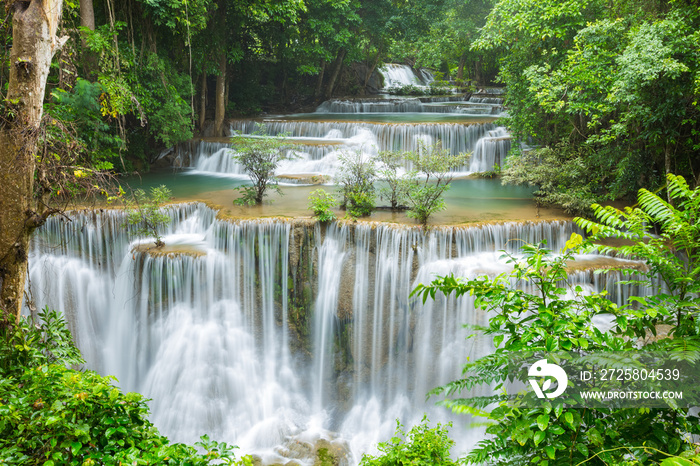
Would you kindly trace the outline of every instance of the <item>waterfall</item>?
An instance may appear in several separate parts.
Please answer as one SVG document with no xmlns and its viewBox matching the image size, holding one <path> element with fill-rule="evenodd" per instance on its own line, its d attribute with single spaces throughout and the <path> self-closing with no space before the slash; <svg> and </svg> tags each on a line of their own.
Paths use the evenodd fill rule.
<svg viewBox="0 0 700 466">
<path fill-rule="evenodd" d="M 291 139 L 292 145 L 276 170 L 277 175 L 309 174 L 315 173 L 333 176 L 340 166 L 338 157 L 343 151 L 360 150 L 371 155 L 381 150 L 397 150 L 416 151 L 420 142 L 432 143 L 439 140 L 454 153 L 463 152 L 473 152 L 467 166 L 457 168 L 457 172 L 481 172 L 493 169 L 495 163 L 502 166 L 511 145 L 510 134 L 502 127 L 496 127 L 491 123 L 472 125 L 448 124 L 395 124 L 389 125 L 371 124 L 312 122 L 266 122 L 267 130 L 274 134 L 290 133 L 298 139 Z M 234 160 L 232 143 L 200 141 L 191 144 L 193 153 L 190 166 L 194 173 L 205 173 L 222 175 L 247 176 L 244 168 Z M 243 133 L 254 129 L 252 122 L 240 121 L 233 124 L 232 130 Z M 304 141 L 315 137 L 314 144 L 305 144 Z"/>
<path fill-rule="evenodd" d="M 470 100 L 465 102 L 463 98 L 447 99 L 441 100 L 437 99 L 415 98 L 377 99 L 331 100 L 323 102 L 316 110 L 316 114 L 333 114 L 337 113 L 344 114 L 371 113 L 433 113 L 456 114 L 485 115 L 495 115 L 500 113 L 500 106 L 494 105 L 486 105 Z"/>
<path fill-rule="evenodd" d="M 511 146 L 511 140 L 510 135 L 504 127 L 499 127 L 490 131 L 478 141 L 476 145 L 470 161 L 469 171 L 474 172 L 482 172 L 492 170 L 496 164 L 502 167 L 507 154 Z"/>
<path fill-rule="evenodd" d="M 571 222 L 502 223 L 467 227 L 435 227 L 428 231 L 403 225 L 356 223 L 311 224 L 306 220 L 264 220 L 229 222 L 216 219 L 216 212 L 200 204 L 167 207 L 171 221 L 164 232 L 165 250 L 148 250 L 153 238 L 133 238 L 121 211 L 72 212 L 68 218 L 53 217 L 33 236 L 29 273 L 29 291 L 36 305 L 62 310 L 90 368 L 116 376 L 122 389 L 141 391 L 151 401 L 152 421 L 175 441 L 195 442 L 201 434 L 240 445 L 243 451 L 258 454 L 265 464 L 289 461 L 287 444 L 309 438 L 325 438 L 345 442 L 351 464 L 358 464 L 361 454 L 392 435 L 397 417 L 409 428 L 427 412 L 433 422 L 456 421 L 452 433 L 460 450 L 466 450 L 482 437 L 484 431 L 466 427 L 468 419 L 456 417 L 424 398 L 429 389 L 457 378 L 467 357 L 476 358 L 493 350 L 488 338 L 467 339 L 464 324 L 485 325 L 488 317 L 468 299 L 440 298 L 424 304 L 407 296 L 416 285 L 449 273 L 467 277 L 509 270 L 498 257 L 502 248 L 516 254 L 522 241 L 546 243 L 557 252 L 576 228 Z M 630 294 L 630 289 L 614 283 L 614 276 L 593 274 L 584 270 L 571 276 L 591 290 L 607 289 L 618 302 Z"/>
<path fill-rule="evenodd" d="M 426 70 L 422 69 L 419 71 L 420 77 L 415 73 L 412 68 L 406 65 L 394 64 L 387 64 L 379 68 L 379 72 L 384 76 L 385 84 L 384 88 L 401 87 L 411 85 L 422 87 L 429 85 L 435 78 Z"/>
<path fill-rule="evenodd" d="M 344 250 L 347 236 L 347 227 L 333 224 L 328 230 L 322 243 L 317 245 L 318 253 L 318 274 L 319 278 L 318 293 L 314 307 L 314 326 L 313 341 L 315 345 L 314 354 L 316 383 L 314 389 L 314 407 L 318 410 L 323 409 L 323 397 L 329 392 L 324 387 L 329 384 L 328 379 L 332 370 L 329 359 L 333 352 L 332 345 L 334 331 L 336 327 L 337 311 L 341 277 L 346 254 Z M 320 242 L 321 235 L 318 229 L 316 236 Z"/>
<path fill-rule="evenodd" d="M 351 140 L 350 142 L 363 147 L 374 146 L 375 150 L 415 151 L 418 147 L 418 142 L 423 138 L 427 137 L 434 141 L 442 141 L 443 147 L 449 149 L 452 153 L 469 152 L 474 148 L 478 140 L 496 127 L 491 123 L 465 125 L 456 123 L 380 124 L 349 122 L 284 121 L 275 121 L 271 120 L 262 122 L 268 133 L 273 135 L 286 133 L 294 137 L 304 136 L 318 138 L 325 137 L 331 139 L 341 138 Z M 256 122 L 241 120 L 232 123 L 230 130 L 248 135 L 256 129 Z"/>
<path fill-rule="evenodd" d="M 334 158 L 325 159 L 330 154 L 335 153 L 338 149 L 338 143 L 318 144 L 305 144 L 292 141 L 292 147 L 286 151 L 284 160 L 282 160 L 277 171 L 276 175 L 308 173 L 332 173 L 335 169 L 335 164 L 328 161 Z M 190 144 L 193 148 L 193 156 L 189 157 L 192 173 L 203 173 L 221 175 L 248 176 L 243 166 L 235 161 L 234 157 L 233 144 L 224 142 L 197 141 Z"/>
</svg>

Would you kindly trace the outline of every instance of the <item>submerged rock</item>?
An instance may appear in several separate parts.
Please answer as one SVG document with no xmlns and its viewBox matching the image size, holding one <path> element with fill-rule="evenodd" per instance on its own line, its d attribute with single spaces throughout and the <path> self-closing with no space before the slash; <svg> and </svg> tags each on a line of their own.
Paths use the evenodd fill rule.
<svg viewBox="0 0 700 466">
<path fill-rule="evenodd" d="M 257 455 L 253 455 L 253 466 L 350 466 L 350 446 L 343 440 L 335 438 L 328 439 L 320 438 L 313 440 L 302 438 L 303 436 L 291 438 L 281 445 L 275 448 L 275 452 L 279 455 L 273 462 L 267 462 Z"/>
</svg>

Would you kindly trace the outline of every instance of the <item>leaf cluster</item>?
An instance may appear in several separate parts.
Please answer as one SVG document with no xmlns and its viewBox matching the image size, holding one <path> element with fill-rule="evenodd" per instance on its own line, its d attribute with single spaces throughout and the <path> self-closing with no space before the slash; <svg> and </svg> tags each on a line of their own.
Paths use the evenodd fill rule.
<svg viewBox="0 0 700 466">
<path fill-rule="evenodd" d="M 669 202 L 650 192 L 640 191 L 638 208 L 622 211 L 594 206 L 599 223 L 577 218 L 578 224 L 592 234 L 592 239 L 617 238 L 629 242 L 621 246 L 601 246 L 574 233 L 561 253 L 555 256 L 542 245 L 524 245 L 521 256 L 505 254 L 504 259 L 513 266 L 512 272 L 493 278 L 483 276 L 467 280 L 450 276 L 437 278 L 429 285 L 419 285 L 411 295 L 435 299 L 438 293 L 473 299 L 475 306 L 490 313 L 489 324 L 482 332 L 491 336 L 496 349 L 494 353 L 465 365 L 462 378 L 434 390 L 431 394 L 447 396 L 441 403 L 454 411 L 485 417 L 490 424 L 486 432 L 490 434 L 466 458 L 468 463 L 561 465 L 566 464 L 691 464 L 697 453 L 689 438 L 700 433 L 700 420 L 695 412 L 669 402 L 666 408 L 643 408 L 576 409 L 569 406 L 566 397 L 532 403 L 532 393 L 507 394 L 500 389 L 513 380 L 527 381 L 527 371 L 521 356 L 524 351 L 546 354 L 562 350 L 572 356 L 611 351 L 638 351 L 637 344 L 645 344 L 644 350 L 666 351 L 673 358 L 684 358 L 689 350 L 700 346 L 696 321 L 699 309 L 697 273 L 700 269 L 698 251 L 700 237 L 697 227 L 699 189 L 691 190 L 682 178 L 670 175 L 668 179 Z M 658 293 L 647 297 L 632 297 L 621 307 L 609 300 L 605 292 L 587 293 L 579 286 L 570 284 L 567 268 L 575 253 L 593 249 L 645 261 L 647 271 L 627 270 L 631 279 L 622 283 L 654 285 Z M 659 324 L 671 325 L 673 338 L 650 339 Z M 611 331 L 603 331 L 592 323 L 595 316 L 613 318 Z M 493 387 L 494 395 L 470 396 L 470 390 L 483 385 Z M 606 273 L 621 273 L 631 265 L 621 265 L 619 270 Z M 660 234 L 651 233 L 657 227 Z"/>
<path fill-rule="evenodd" d="M 457 462 L 451 459 L 450 450 L 454 442 L 448 435 L 448 428 L 452 424 L 444 425 L 438 424 L 434 427 L 429 427 L 429 421 L 425 415 L 421 423 L 412 427 L 408 434 L 404 431 L 402 426 L 398 421 L 395 435 L 387 442 L 380 442 L 377 447 L 381 454 L 375 456 L 364 454 L 360 462 L 360 466 L 378 466 L 411 465 L 417 464 L 429 465 L 457 466 Z"/>
<path fill-rule="evenodd" d="M 309 196 L 309 207 L 313 212 L 315 217 L 317 217 L 319 221 L 323 223 L 333 221 L 336 217 L 334 213 L 331 209 L 338 204 L 333 196 L 322 189 L 317 189 L 319 190 L 312 191 Z"/>
<path fill-rule="evenodd" d="M 170 190 L 163 185 L 156 187 L 152 187 L 148 195 L 143 189 L 137 189 L 130 200 L 127 200 L 126 212 L 127 220 L 127 224 L 136 228 L 136 233 L 140 235 L 152 236 L 155 240 L 156 247 L 160 247 L 164 245 L 160 232 L 162 226 L 166 224 L 170 221 L 170 217 L 162 211 L 162 206 L 170 200 L 171 194 Z"/>
</svg>

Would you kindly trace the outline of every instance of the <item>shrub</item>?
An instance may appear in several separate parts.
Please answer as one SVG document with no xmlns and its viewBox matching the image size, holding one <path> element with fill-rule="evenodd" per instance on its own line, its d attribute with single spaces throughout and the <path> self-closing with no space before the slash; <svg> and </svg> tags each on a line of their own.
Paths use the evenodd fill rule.
<svg viewBox="0 0 700 466">
<path fill-rule="evenodd" d="M 236 139 L 235 146 L 234 159 L 243 166 L 245 170 L 251 178 L 253 186 L 237 188 L 243 195 L 233 202 L 238 205 L 260 205 L 267 194 L 267 190 L 271 187 L 281 194 L 274 173 L 278 166 L 280 161 L 286 157 L 285 152 L 290 147 L 284 135 L 272 136 L 267 135 L 263 126 L 259 125 L 258 130 L 252 134 L 256 137 L 250 138 L 241 137 Z"/>
<path fill-rule="evenodd" d="M 134 193 L 133 197 L 127 204 L 127 224 L 136 226 L 137 234 L 154 236 L 156 247 L 161 247 L 164 245 L 160 232 L 160 227 L 168 223 L 170 218 L 161 211 L 161 206 L 166 202 L 170 200 L 171 193 L 169 189 L 163 185 L 151 188 L 150 195 L 148 195 L 141 189 L 137 189 Z"/>
<path fill-rule="evenodd" d="M 450 458 L 450 449 L 455 442 L 448 437 L 448 426 L 438 424 L 433 428 L 428 427 L 428 419 L 424 417 L 421 424 L 414 426 L 407 436 L 398 420 L 396 432 L 392 439 L 378 444 L 378 448 L 381 454 L 377 456 L 363 455 L 360 466 L 431 465 L 455 466 L 459 464 Z"/>
<path fill-rule="evenodd" d="M 427 225 L 428 220 L 431 215 L 446 208 L 443 196 L 454 177 L 453 170 L 465 164 L 469 154 L 451 154 L 449 150 L 443 149 L 441 143 L 439 142 L 431 146 L 421 145 L 417 153 L 407 153 L 408 160 L 412 162 L 416 171 L 425 175 L 424 179 L 419 180 L 415 177 L 408 190 L 407 197 L 409 207 L 408 216 L 417 220 L 423 225 Z"/>
<path fill-rule="evenodd" d="M 380 193 L 381 197 L 387 199 L 391 206 L 392 210 L 403 210 L 407 201 L 407 196 L 411 183 L 415 183 L 415 172 L 409 172 L 401 174 L 400 171 L 403 167 L 405 158 L 407 158 L 407 154 L 395 151 L 380 151 L 374 160 L 378 167 L 377 171 L 378 177 L 386 182 L 387 186 L 380 188 Z"/>
<path fill-rule="evenodd" d="M 373 184 L 376 178 L 376 172 L 374 161 L 368 157 L 359 150 L 342 153 L 339 155 L 340 167 L 335 177 L 336 181 L 340 188 L 341 201 L 339 203 L 341 207 L 348 210 L 348 214 L 354 217 L 370 215 L 374 208 L 374 194 L 375 190 Z"/>
<path fill-rule="evenodd" d="M 350 192 L 349 197 L 350 204 L 347 210 L 348 215 L 354 218 L 369 216 L 375 208 L 374 197 L 372 194 L 362 191 Z"/>
<path fill-rule="evenodd" d="M 319 189 L 311 192 L 308 198 L 309 202 L 309 209 L 311 209 L 320 222 L 329 222 L 335 220 L 336 217 L 331 208 L 336 205 L 336 200 L 328 193 L 324 189 Z"/>
</svg>

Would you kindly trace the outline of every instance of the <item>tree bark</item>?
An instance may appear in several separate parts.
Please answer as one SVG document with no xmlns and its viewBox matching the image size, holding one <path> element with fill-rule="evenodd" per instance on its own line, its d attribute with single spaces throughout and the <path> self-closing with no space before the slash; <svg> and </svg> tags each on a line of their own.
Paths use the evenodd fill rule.
<svg viewBox="0 0 700 466">
<path fill-rule="evenodd" d="M 204 130 L 204 126 L 206 119 L 206 114 L 207 80 L 207 73 L 202 71 L 202 77 L 200 95 L 200 100 L 199 123 L 199 128 L 201 134 Z"/>
<path fill-rule="evenodd" d="M 474 79 L 478 84 L 482 85 L 486 85 L 488 83 L 483 82 L 482 76 L 481 63 L 481 57 L 477 57 L 474 64 Z"/>
<path fill-rule="evenodd" d="M 376 55 L 371 66 L 372 67 L 369 67 L 364 80 L 363 86 L 363 90 L 366 94 L 366 89 L 370 79 L 380 60 L 381 56 L 381 50 L 378 50 Z"/>
<path fill-rule="evenodd" d="M 331 98 L 336 81 L 342 67 L 343 62 L 347 52 L 343 47 L 338 52 L 338 53 L 334 62 L 333 67 L 326 90 L 325 96 L 326 100 Z"/>
<path fill-rule="evenodd" d="M 459 64 L 458 67 L 457 76 L 456 78 L 458 82 L 463 80 L 464 74 L 464 69 L 466 62 L 466 54 L 462 54 L 460 58 Z"/>
<path fill-rule="evenodd" d="M 33 0 L 13 3 L 13 44 L 10 56 L 10 78 L 7 96 L 7 103 L 0 125 L 0 308 L 3 312 L 0 318 L 0 325 L 9 325 L 13 320 L 17 322 L 21 312 L 27 269 L 27 255 L 30 233 L 45 220 L 48 210 L 38 213 L 33 208 L 33 181 L 35 166 L 34 160 L 42 115 L 46 83 L 52 59 L 57 50 L 66 42 L 67 38 L 57 39 L 56 34 L 62 11 L 62 0 Z"/>
<path fill-rule="evenodd" d="M 215 109 L 214 134 L 215 137 L 223 137 L 223 124 L 225 113 L 225 106 L 226 104 L 225 99 L 226 75 L 227 61 L 225 52 L 221 52 L 219 60 L 219 75 L 217 76 L 216 89 L 216 105 Z"/>
<path fill-rule="evenodd" d="M 326 65 L 326 64 L 325 60 L 322 60 L 321 65 L 321 69 L 318 77 L 317 82 L 316 88 L 314 94 L 314 98 L 319 98 L 321 95 L 324 76 Z"/>
<path fill-rule="evenodd" d="M 80 0 L 80 12 L 81 26 L 85 27 L 93 31 L 95 30 L 95 21 L 93 4 L 93 0 Z"/>
<path fill-rule="evenodd" d="M 95 31 L 95 20 L 93 4 L 93 0 L 80 0 L 80 18 L 81 26 L 85 27 L 92 31 Z M 88 49 L 85 37 L 82 33 L 81 36 L 81 42 L 85 57 L 84 64 L 84 68 L 86 75 L 90 76 L 97 67 L 97 56 L 92 51 Z"/>
</svg>

